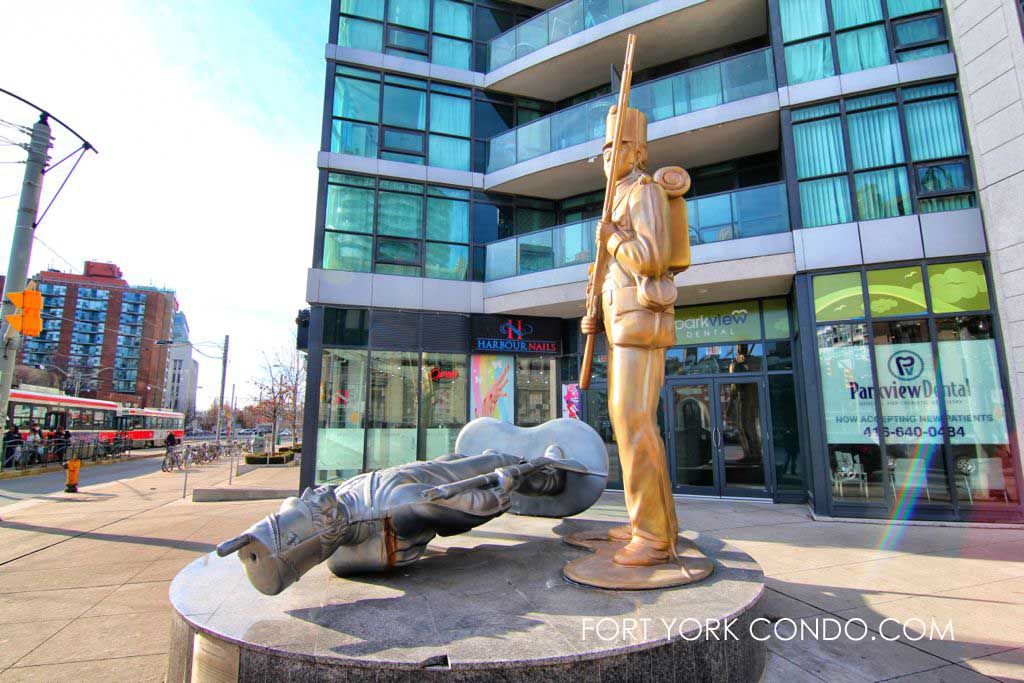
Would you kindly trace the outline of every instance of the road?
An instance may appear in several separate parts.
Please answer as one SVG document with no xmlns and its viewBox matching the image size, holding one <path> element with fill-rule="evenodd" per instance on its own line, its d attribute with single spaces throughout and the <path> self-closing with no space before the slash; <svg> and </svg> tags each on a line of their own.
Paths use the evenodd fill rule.
<svg viewBox="0 0 1024 683">
<path fill-rule="evenodd" d="M 65 471 L 60 471 L 0 480 L 0 509 L 23 500 L 47 495 L 63 491 L 65 483 Z M 135 457 L 126 461 L 81 468 L 79 475 L 79 486 L 85 486 L 106 483 L 146 475 L 160 470 L 162 459 L 158 457 L 139 458 Z M 142 452 L 160 453 L 164 449 L 148 449 Z"/>
</svg>

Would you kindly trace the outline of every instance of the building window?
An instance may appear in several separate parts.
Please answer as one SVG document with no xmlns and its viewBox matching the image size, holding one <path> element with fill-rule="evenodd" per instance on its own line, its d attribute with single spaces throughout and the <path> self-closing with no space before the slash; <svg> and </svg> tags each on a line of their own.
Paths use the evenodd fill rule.
<svg viewBox="0 0 1024 683">
<path fill-rule="evenodd" d="M 338 65 L 335 80 L 331 145 L 332 152 L 466 171 L 472 170 L 483 172 L 487 165 L 487 139 L 539 115 L 540 111 L 551 109 L 548 104 L 460 87 L 441 82 Z"/>
<path fill-rule="evenodd" d="M 792 110 L 792 131 L 803 228 L 808 227 L 974 207 L 975 199 L 955 83 L 942 82 L 890 91 Z"/>
<path fill-rule="evenodd" d="M 470 250 L 472 246 L 515 232 L 517 223 L 527 231 L 555 224 L 555 202 L 472 192 L 468 190 L 333 173 L 328 176 L 323 265 L 326 269 L 405 275 L 457 280 L 482 279 L 483 254 Z M 479 262 L 471 265 L 471 255 Z"/>
<path fill-rule="evenodd" d="M 1004 506 L 1018 502 L 1019 485 L 1009 440 L 1010 428 L 995 339 L 985 266 L 978 260 L 817 275 L 813 279 L 819 362 L 833 501 L 847 503 L 872 503 L 897 507 L 922 504 L 940 507 Z M 948 480 L 956 482 L 951 493 Z"/>
<path fill-rule="evenodd" d="M 487 40 L 535 14 L 530 8 L 489 0 L 487 6 L 458 0 L 341 0 L 338 37 L 339 46 L 366 50 L 466 70 L 484 71 L 486 67 Z"/>
<path fill-rule="evenodd" d="M 851 72 L 948 53 L 949 49 L 944 16 L 940 0 L 780 0 L 779 6 L 788 84 L 793 85 Z"/>
<path fill-rule="evenodd" d="M 366 416 L 366 383 L 368 360 L 368 351 L 331 349 L 323 353 L 316 459 L 317 465 L 317 483 L 345 479 L 363 471 L 363 465 Z"/>
<path fill-rule="evenodd" d="M 422 459 L 431 459 L 454 452 L 456 439 L 461 428 L 466 424 L 469 374 L 466 354 L 456 353 L 423 353 L 421 365 L 421 410 L 419 428 L 419 445 Z"/>
</svg>

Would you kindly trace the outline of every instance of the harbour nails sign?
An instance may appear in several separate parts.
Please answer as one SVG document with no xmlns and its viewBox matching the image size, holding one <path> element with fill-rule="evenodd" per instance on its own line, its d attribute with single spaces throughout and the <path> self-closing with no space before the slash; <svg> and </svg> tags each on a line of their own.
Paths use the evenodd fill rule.
<svg viewBox="0 0 1024 683">
<path fill-rule="evenodd" d="M 561 319 L 514 316 L 475 315 L 472 319 L 472 331 L 471 348 L 473 352 L 537 354 L 559 355 L 561 351 Z"/>
</svg>

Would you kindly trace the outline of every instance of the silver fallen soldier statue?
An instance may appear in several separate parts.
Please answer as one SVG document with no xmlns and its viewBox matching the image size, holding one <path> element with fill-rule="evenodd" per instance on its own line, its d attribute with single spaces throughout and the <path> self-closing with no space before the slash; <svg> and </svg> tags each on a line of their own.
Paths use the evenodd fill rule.
<svg viewBox="0 0 1024 683">
<path fill-rule="evenodd" d="M 417 561 L 433 537 L 462 534 L 504 513 L 563 518 L 589 509 L 605 489 L 608 473 L 606 448 L 600 436 L 583 421 L 561 418 L 533 428 L 521 428 L 490 418 L 477 418 L 459 433 L 454 454 L 357 475 L 337 486 L 321 486 L 285 500 L 279 511 L 256 523 L 244 533 L 217 546 L 217 553 L 223 557 L 237 552 L 252 585 L 263 594 L 276 595 L 295 582 L 316 565 L 325 561 L 337 577 L 384 571 Z"/>
</svg>

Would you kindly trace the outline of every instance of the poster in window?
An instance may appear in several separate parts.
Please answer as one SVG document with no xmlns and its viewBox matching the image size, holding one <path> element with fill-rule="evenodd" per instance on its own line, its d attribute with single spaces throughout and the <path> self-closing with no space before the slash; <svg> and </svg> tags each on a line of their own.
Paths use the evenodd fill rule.
<svg viewBox="0 0 1024 683">
<path fill-rule="evenodd" d="M 879 444 L 874 398 L 874 385 L 871 374 L 870 357 L 866 346 L 840 346 L 818 349 L 827 437 L 829 444 Z"/>
<path fill-rule="evenodd" d="M 943 438 L 934 362 L 930 342 L 877 345 L 875 349 L 875 359 L 879 382 L 878 391 L 882 412 L 882 429 L 888 444 L 942 444 Z"/>
<path fill-rule="evenodd" d="M 955 445 L 1008 444 L 1008 434 L 1004 401 L 994 339 L 976 339 L 960 341 L 939 341 L 938 349 L 950 442 Z"/>
<path fill-rule="evenodd" d="M 513 397 L 514 393 L 514 355 L 473 355 L 471 362 L 473 417 L 492 417 L 510 423 L 514 421 Z"/>
<path fill-rule="evenodd" d="M 581 419 L 581 397 L 578 383 L 562 383 L 562 417 L 574 419 Z"/>
</svg>

